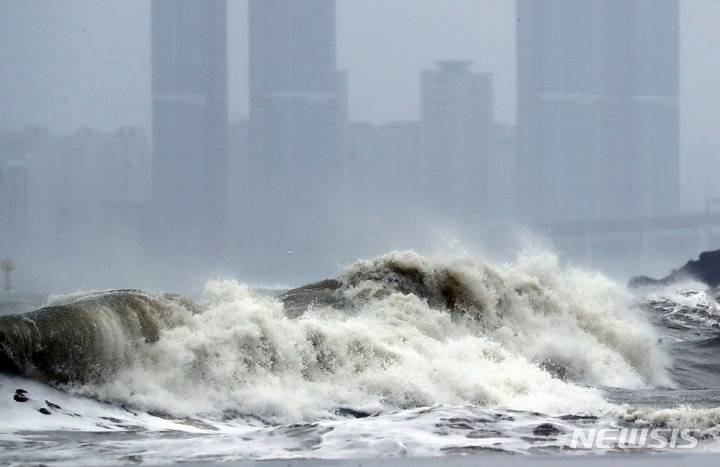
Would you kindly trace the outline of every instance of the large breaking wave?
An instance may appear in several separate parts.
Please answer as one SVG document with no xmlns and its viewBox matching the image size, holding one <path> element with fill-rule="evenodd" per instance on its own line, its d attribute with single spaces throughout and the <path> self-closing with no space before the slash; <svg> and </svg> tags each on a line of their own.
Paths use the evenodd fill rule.
<svg viewBox="0 0 720 467">
<path fill-rule="evenodd" d="M 19 370 L 77 393 L 134 407 L 179 415 L 222 412 L 254 415 L 268 420 L 293 421 L 333 417 L 342 410 L 369 413 L 445 404 L 467 404 L 560 414 L 603 410 L 610 407 L 597 386 L 636 388 L 670 384 L 665 369 L 665 361 L 652 328 L 640 318 L 626 293 L 604 277 L 579 270 L 561 268 L 553 255 L 543 253 L 508 264 L 491 264 L 473 258 L 429 259 L 412 252 L 396 252 L 351 265 L 342 276 L 270 299 L 230 279 L 208 283 L 199 306 L 174 296 L 158 296 L 136 292 L 110 292 L 72 297 L 55 306 L 72 308 L 82 326 L 68 324 L 66 340 L 91 341 L 92 356 L 89 365 L 62 366 L 69 350 L 59 358 L 47 355 L 58 350 L 46 333 L 37 341 L 24 361 L 14 348 L 31 349 L 17 345 L 18 327 L 36 326 L 43 316 L 24 315 L 25 326 L 11 321 L 0 321 L 4 348 Z M 118 314 L 113 309 L 145 311 Z M 47 363 L 39 368 L 33 358 Z M 83 346 L 74 347 L 82 355 Z"/>
</svg>

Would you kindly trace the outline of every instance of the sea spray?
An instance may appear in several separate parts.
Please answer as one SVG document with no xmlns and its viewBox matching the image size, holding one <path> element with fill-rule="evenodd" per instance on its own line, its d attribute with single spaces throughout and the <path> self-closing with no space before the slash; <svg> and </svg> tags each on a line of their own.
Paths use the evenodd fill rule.
<svg viewBox="0 0 720 467">
<path fill-rule="evenodd" d="M 591 274 L 575 269 L 564 270 L 559 267 L 556 256 L 545 252 L 522 258 L 513 264 L 491 265 L 470 257 L 448 260 L 429 260 L 411 252 L 401 252 L 355 263 L 343 277 L 344 295 L 351 296 L 356 304 L 358 298 L 382 296 L 392 290 L 424 296 L 431 305 L 444 303 L 450 307 L 455 321 L 470 327 L 475 333 L 488 336 L 534 361 L 546 362 L 572 380 L 586 384 L 637 387 L 650 384 L 670 384 L 664 371 L 665 359 L 655 346 L 656 337 L 650 326 L 641 319 L 631 305 L 631 297 L 611 281 L 598 274 Z"/>
<path fill-rule="evenodd" d="M 668 383 L 662 355 L 655 345 L 656 335 L 630 308 L 628 299 L 615 284 L 601 276 L 559 267 L 555 256 L 544 254 L 503 265 L 492 265 L 473 258 L 427 259 L 413 252 L 397 252 L 351 265 L 332 290 L 332 303 L 311 304 L 296 319 L 286 316 L 281 301 L 263 296 L 232 280 L 209 282 L 202 301 L 204 312 L 188 317 L 185 325 L 161 330 L 158 341 L 144 347 L 135 362 L 104 383 L 69 386 L 72 391 L 145 409 L 178 414 L 233 412 L 282 422 L 334 417 L 340 407 L 370 413 L 443 404 L 463 404 L 545 412 L 551 414 L 603 410 L 609 407 L 599 390 L 586 385 L 604 385 L 634 388 Z"/>
</svg>

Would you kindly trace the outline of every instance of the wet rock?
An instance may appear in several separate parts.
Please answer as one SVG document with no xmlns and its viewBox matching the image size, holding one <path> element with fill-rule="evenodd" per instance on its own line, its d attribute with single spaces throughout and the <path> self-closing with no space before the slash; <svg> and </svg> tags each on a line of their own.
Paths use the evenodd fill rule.
<svg viewBox="0 0 720 467">
<path fill-rule="evenodd" d="M 470 445 L 468 446 L 458 446 L 444 447 L 440 449 L 441 452 L 446 453 L 452 455 L 473 455 L 483 453 L 504 453 L 508 452 L 500 448 L 487 446 Z"/>
<path fill-rule="evenodd" d="M 534 427 L 533 434 L 537 436 L 553 436 L 559 434 L 560 430 L 553 425 L 549 423 L 545 423 Z"/>
<path fill-rule="evenodd" d="M 370 412 L 364 411 L 346 407 L 342 407 L 335 409 L 335 413 L 340 416 L 344 417 L 359 418 L 365 418 L 374 415 Z"/>
<path fill-rule="evenodd" d="M 696 280 L 704 283 L 713 288 L 720 286 L 720 250 L 716 250 L 701 253 L 698 260 L 690 260 L 685 265 L 678 269 L 672 270 L 670 274 L 663 278 L 657 279 L 645 276 L 634 276 L 629 282 L 628 287 L 632 288 L 636 288 L 652 286 L 662 286 L 667 285 L 685 280 Z"/>
</svg>

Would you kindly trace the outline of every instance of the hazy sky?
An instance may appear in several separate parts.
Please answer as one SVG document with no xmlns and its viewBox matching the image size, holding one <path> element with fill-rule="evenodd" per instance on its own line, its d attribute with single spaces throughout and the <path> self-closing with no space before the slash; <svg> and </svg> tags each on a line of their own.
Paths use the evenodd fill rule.
<svg viewBox="0 0 720 467">
<path fill-rule="evenodd" d="M 110 130 L 126 125 L 150 126 L 149 0 L 0 0 L 0 126 L 13 131 L 32 124 L 42 124 L 62 133 L 85 125 Z M 338 67 L 349 72 L 350 118 L 378 123 L 419 117 L 419 73 L 438 59 L 466 59 L 474 61 L 473 70 L 495 73 L 496 118 L 501 122 L 515 122 L 515 2 L 510 0 L 338 0 Z M 681 113 L 684 144 L 704 138 L 720 146 L 720 27 L 720 0 L 681 0 Z M 247 116 L 247 0 L 229 0 L 230 116 L 235 119 Z"/>
</svg>

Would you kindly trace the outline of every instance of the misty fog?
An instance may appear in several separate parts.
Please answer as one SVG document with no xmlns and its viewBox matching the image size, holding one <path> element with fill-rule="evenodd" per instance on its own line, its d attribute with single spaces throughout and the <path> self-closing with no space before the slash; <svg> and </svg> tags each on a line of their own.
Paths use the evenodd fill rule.
<svg viewBox="0 0 720 467">
<path fill-rule="evenodd" d="M 209 278 L 232 277 L 256 287 L 281 288 L 337 275 L 344 265 L 393 250 L 412 249 L 427 255 L 475 255 L 503 261 L 529 249 L 555 251 L 563 262 L 600 271 L 622 282 L 636 274 L 660 275 L 720 243 L 720 75 L 720 4 L 716 1 L 641 0 L 618 2 L 603 0 L 277 0 L 102 0 L 0 0 L 0 241 L 0 259 L 13 259 L 12 290 L 40 294 L 123 287 L 197 293 Z"/>
</svg>

